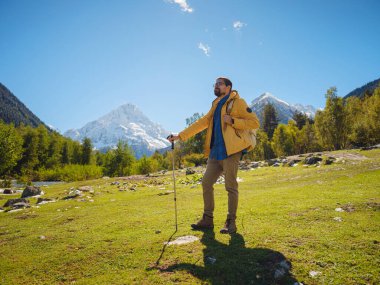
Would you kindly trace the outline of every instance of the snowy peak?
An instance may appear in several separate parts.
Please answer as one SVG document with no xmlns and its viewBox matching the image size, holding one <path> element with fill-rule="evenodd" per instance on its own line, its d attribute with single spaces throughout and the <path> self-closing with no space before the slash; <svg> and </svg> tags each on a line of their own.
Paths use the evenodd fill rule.
<svg viewBox="0 0 380 285">
<path fill-rule="evenodd" d="M 294 116 L 295 111 L 303 112 L 310 117 L 315 117 L 316 109 L 310 105 L 304 106 L 300 104 L 296 104 L 292 105 L 287 102 L 280 99 L 268 92 L 265 92 L 251 102 L 251 108 L 258 116 L 261 122 L 263 118 L 263 113 L 265 105 L 272 104 L 275 108 L 277 112 L 278 118 L 280 123 L 287 124 L 289 120 Z"/>
<path fill-rule="evenodd" d="M 277 103 L 281 103 L 285 105 L 290 106 L 287 102 L 284 101 L 279 99 L 270 93 L 268 92 L 266 92 L 264 93 L 252 101 L 252 105 L 256 104 L 260 104 Z"/>
<path fill-rule="evenodd" d="M 148 155 L 152 154 L 155 150 L 164 148 L 170 145 L 166 138 L 170 134 L 159 125 L 153 122 L 138 109 L 135 105 L 129 104 L 125 104 L 94 121 L 88 123 L 78 130 L 68 130 L 64 135 L 73 139 L 81 141 L 86 137 L 90 138 L 97 149 L 112 148 L 116 146 L 119 140 L 126 141 L 133 149 L 137 157 L 140 157 L 145 154 Z"/>
</svg>

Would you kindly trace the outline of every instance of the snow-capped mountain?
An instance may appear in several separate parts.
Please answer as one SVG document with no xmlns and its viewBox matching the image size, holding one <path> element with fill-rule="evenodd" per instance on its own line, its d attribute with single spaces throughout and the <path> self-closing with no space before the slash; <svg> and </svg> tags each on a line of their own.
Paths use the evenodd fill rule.
<svg viewBox="0 0 380 285">
<path fill-rule="evenodd" d="M 304 113 L 310 117 L 315 117 L 316 109 L 310 105 L 304 106 L 300 104 L 296 104 L 292 105 L 274 96 L 270 92 L 266 92 L 252 101 L 250 106 L 252 110 L 256 113 L 262 123 L 263 117 L 263 111 L 266 104 L 272 104 L 275 108 L 277 112 L 279 123 L 287 124 L 288 120 L 292 119 L 293 116 L 296 110 Z"/>
<path fill-rule="evenodd" d="M 145 154 L 148 155 L 152 154 L 155 150 L 165 148 L 170 145 L 166 138 L 169 134 L 169 132 L 165 130 L 158 124 L 154 123 L 148 118 L 135 106 L 131 104 L 125 104 L 96 120 L 88 123 L 80 129 L 72 129 L 65 132 L 64 135 L 75 140 L 81 141 L 86 137 L 90 138 L 94 146 L 98 149 L 112 148 L 116 146 L 119 140 L 126 141 L 132 148 L 138 158 Z"/>
</svg>

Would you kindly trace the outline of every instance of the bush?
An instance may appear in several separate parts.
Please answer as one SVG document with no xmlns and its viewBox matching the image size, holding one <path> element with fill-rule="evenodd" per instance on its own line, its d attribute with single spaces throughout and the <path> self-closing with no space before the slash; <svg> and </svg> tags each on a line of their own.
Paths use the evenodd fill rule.
<svg viewBox="0 0 380 285">
<path fill-rule="evenodd" d="M 43 181 L 64 181 L 68 182 L 73 181 L 78 181 L 99 178 L 103 176 L 103 171 L 102 167 L 93 165 L 77 165 L 71 164 L 73 165 L 66 165 L 63 167 L 52 169 L 39 169 L 36 174 L 38 180 Z"/>
<path fill-rule="evenodd" d="M 195 166 L 199 166 L 207 163 L 207 158 L 205 158 L 203 154 L 197 153 L 193 153 L 185 156 L 184 159 L 186 162 L 190 163 Z"/>
</svg>

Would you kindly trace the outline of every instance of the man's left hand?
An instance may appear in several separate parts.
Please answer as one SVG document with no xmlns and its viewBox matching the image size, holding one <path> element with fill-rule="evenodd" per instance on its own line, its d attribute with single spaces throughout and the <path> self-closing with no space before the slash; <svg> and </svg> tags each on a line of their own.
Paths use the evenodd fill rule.
<svg viewBox="0 0 380 285">
<path fill-rule="evenodd" d="M 234 124 L 233 123 L 232 118 L 230 115 L 226 115 L 225 113 L 224 118 L 224 122 L 230 125 Z"/>
</svg>

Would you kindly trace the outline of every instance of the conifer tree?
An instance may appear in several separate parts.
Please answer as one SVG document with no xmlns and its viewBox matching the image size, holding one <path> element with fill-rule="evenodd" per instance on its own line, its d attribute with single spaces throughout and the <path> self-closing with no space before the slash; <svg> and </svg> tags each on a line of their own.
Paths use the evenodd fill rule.
<svg viewBox="0 0 380 285">
<path fill-rule="evenodd" d="M 271 104 L 266 104 L 263 111 L 263 122 L 262 127 L 264 131 L 268 134 L 268 138 L 271 139 L 272 139 L 274 131 L 278 125 L 278 116 L 276 111 L 273 105 Z"/>
</svg>

